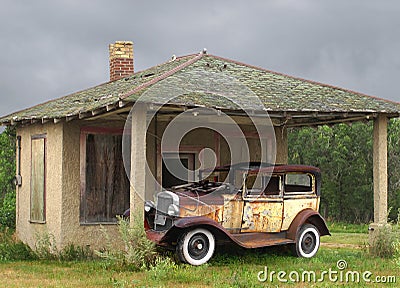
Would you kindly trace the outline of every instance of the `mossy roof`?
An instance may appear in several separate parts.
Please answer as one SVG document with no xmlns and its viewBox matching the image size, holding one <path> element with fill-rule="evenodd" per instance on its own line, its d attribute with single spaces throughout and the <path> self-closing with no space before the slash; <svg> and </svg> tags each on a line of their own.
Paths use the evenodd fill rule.
<svg viewBox="0 0 400 288">
<path fill-rule="evenodd" d="M 90 117 L 116 109 L 137 101 L 146 96 L 147 101 L 156 103 L 163 101 L 172 95 L 179 96 L 168 101 L 169 104 L 184 106 L 204 106 L 232 110 L 239 110 L 241 106 L 252 107 L 256 110 L 260 107 L 254 104 L 254 96 L 261 100 L 264 110 L 271 112 L 334 113 L 385 113 L 392 117 L 400 115 L 400 104 L 349 90 L 298 78 L 271 71 L 204 53 L 200 53 L 176 58 L 167 62 L 123 78 L 90 88 L 22 110 L 0 118 L 0 123 L 6 125 L 39 121 L 45 122 L 51 120 L 56 121 Z"/>
</svg>

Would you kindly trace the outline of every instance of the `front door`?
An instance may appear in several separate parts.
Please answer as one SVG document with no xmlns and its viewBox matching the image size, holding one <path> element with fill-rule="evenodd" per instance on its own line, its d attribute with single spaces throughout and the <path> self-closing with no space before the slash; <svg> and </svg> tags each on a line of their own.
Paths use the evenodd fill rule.
<svg viewBox="0 0 400 288">
<path fill-rule="evenodd" d="M 280 232 L 282 224 L 283 205 L 282 188 L 282 175 L 262 176 L 257 177 L 257 174 L 251 174 L 246 177 L 246 181 L 244 186 L 243 196 L 244 200 L 243 215 L 241 230 L 242 233 L 253 232 Z"/>
</svg>

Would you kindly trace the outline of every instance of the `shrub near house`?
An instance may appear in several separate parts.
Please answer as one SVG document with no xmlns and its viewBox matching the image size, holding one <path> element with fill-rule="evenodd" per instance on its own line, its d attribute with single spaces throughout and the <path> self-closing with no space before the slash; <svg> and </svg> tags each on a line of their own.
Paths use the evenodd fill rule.
<svg viewBox="0 0 400 288">
<path fill-rule="evenodd" d="M 15 228 L 15 187 L 12 183 L 13 178 L 15 174 L 15 130 L 7 128 L 4 132 L 0 134 L 0 227 L 3 226 L 11 228 Z"/>
</svg>

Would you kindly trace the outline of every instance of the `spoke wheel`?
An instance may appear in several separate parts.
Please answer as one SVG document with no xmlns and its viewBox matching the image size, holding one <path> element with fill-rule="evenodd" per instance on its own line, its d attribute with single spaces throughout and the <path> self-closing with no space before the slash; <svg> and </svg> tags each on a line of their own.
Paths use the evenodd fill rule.
<svg viewBox="0 0 400 288">
<path fill-rule="evenodd" d="M 213 235 L 210 231 L 201 228 L 197 228 L 186 233 L 182 235 L 177 247 L 177 252 L 179 259 L 183 262 L 188 263 L 192 265 L 201 265 L 207 262 L 212 256 L 214 252 L 215 248 L 215 240 Z"/>
<path fill-rule="evenodd" d="M 320 235 L 318 229 L 314 225 L 310 224 L 304 224 L 299 231 L 296 238 L 296 242 L 293 253 L 294 251 L 295 256 L 309 258 L 313 257 L 317 252 L 319 248 L 320 242 Z"/>
</svg>

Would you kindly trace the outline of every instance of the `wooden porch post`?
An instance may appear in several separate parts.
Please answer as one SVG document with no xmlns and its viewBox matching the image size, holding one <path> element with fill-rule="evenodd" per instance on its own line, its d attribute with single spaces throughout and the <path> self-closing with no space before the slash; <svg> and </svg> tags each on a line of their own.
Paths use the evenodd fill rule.
<svg viewBox="0 0 400 288">
<path fill-rule="evenodd" d="M 131 127 L 131 156 L 130 187 L 130 206 L 131 216 L 137 215 L 137 213 L 143 217 L 146 176 L 146 124 L 147 106 L 144 104 L 136 104 L 132 112 Z M 132 218 L 134 217 L 131 217 L 131 224 L 133 223 Z"/>
<path fill-rule="evenodd" d="M 388 187 L 387 162 L 387 133 L 388 119 L 385 115 L 379 114 L 377 118 L 374 120 L 373 133 L 373 174 L 374 196 L 374 222 L 370 226 L 370 231 L 373 231 L 380 226 L 387 224 L 387 191 Z"/>
</svg>

